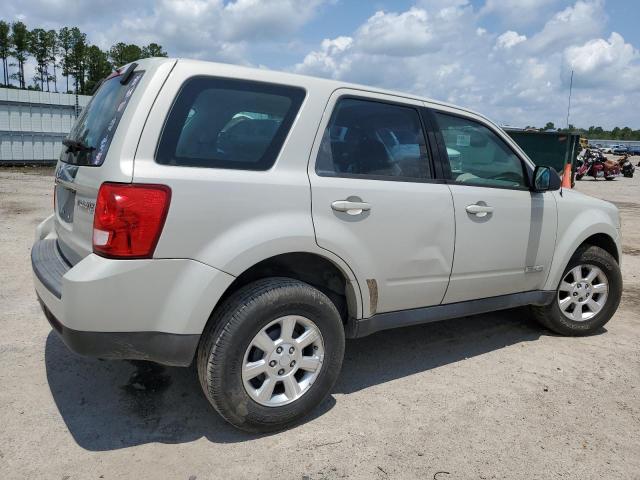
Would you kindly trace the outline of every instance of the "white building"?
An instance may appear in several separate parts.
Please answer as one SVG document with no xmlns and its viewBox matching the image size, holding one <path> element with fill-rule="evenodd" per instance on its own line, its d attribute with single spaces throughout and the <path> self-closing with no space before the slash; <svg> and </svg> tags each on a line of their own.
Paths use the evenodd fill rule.
<svg viewBox="0 0 640 480">
<path fill-rule="evenodd" d="M 52 163 L 57 161 L 61 151 L 63 139 L 69 132 L 76 117 L 76 95 L 15 89 L 0 88 L 0 164 Z M 89 102 L 90 96 L 78 95 L 78 109 L 80 110 Z"/>
</svg>

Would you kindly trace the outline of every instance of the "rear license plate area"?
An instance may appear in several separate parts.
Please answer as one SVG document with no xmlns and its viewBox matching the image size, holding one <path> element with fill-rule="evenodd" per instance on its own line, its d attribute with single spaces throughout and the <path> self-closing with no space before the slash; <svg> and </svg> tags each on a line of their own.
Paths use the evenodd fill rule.
<svg viewBox="0 0 640 480">
<path fill-rule="evenodd" d="M 73 223 L 75 200 L 76 192 L 60 185 L 57 185 L 55 189 L 57 212 L 60 219 L 66 223 Z"/>
</svg>

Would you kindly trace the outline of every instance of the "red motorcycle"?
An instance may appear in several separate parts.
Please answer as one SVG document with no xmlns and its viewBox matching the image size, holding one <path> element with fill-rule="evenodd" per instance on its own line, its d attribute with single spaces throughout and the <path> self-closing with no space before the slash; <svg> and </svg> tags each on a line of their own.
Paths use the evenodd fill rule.
<svg viewBox="0 0 640 480">
<path fill-rule="evenodd" d="M 604 178 L 607 180 L 612 180 L 621 174 L 620 167 L 617 162 L 606 159 L 602 153 L 587 149 L 583 154 L 578 157 L 576 173 L 576 180 L 580 180 L 585 176 L 591 176 L 595 179 Z"/>
</svg>

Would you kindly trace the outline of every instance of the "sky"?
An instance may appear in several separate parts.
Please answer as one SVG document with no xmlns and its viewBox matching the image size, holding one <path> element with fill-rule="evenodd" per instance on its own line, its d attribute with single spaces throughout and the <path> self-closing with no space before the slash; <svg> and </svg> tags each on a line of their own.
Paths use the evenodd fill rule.
<svg viewBox="0 0 640 480">
<path fill-rule="evenodd" d="M 92 0 L 6 0 L 1 17 L 6 20 L 22 20 L 30 27 L 57 28 L 78 25 L 93 43 L 104 49 L 119 41 L 142 44 L 158 42 L 173 56 L 227 62 L 343 80 L 417 94 L 470 108 L 488 116 L 501 125 L 540 126 L 551 120 L 557 126 L 566 126 L 570 77 L 573 69 L 573 89 L 569 123 L 584 128 L 591 126 L 640 128 L 640 2 L 636 0 L 190 0 Z"/>
</svg>

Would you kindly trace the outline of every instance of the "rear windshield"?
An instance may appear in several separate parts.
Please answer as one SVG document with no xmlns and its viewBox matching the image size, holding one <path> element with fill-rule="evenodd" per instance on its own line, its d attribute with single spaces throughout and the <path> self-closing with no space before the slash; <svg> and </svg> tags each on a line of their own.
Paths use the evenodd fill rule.
<svg viewBox="0 0 640 480">
<path fill-rule="evenodd" d="M 120 84 L 121 76 L 115 76 L 106 80 L 99 88 L 74 125 L 66 140 L 73 142 L 72 146 L 63 146 L 60 160 L 66 163 L 85 166 L 99 166 L 103 163 L 119 122 L 130 99 L 144 72 L 135 72 L 126 84 Z"/>
<path fill-rule="evenodd" d="M 167 119 L 155 160 L 161 164 L 200 167 L 254 170 L 267 170 L 273 165 L 302 102 L 305 93 L 301 88 L 248 81 L 207 77 L 196 77 L 187 81 L 181 90 Z"/>
</svg>

